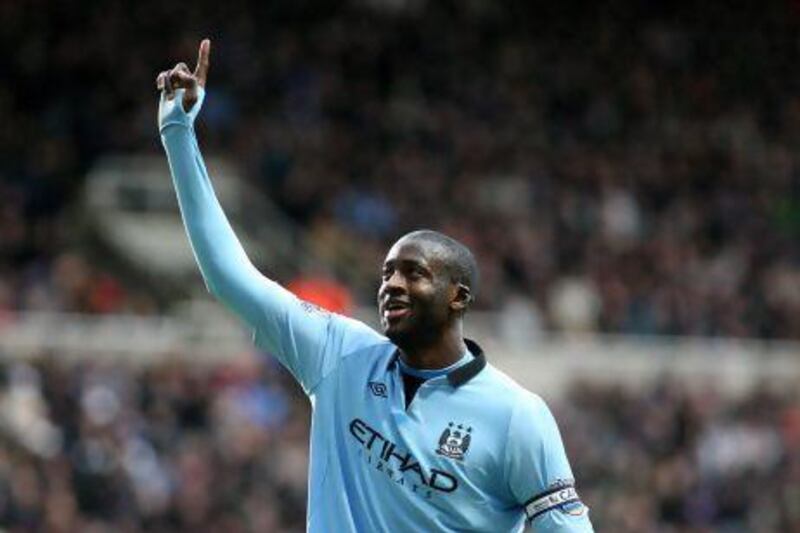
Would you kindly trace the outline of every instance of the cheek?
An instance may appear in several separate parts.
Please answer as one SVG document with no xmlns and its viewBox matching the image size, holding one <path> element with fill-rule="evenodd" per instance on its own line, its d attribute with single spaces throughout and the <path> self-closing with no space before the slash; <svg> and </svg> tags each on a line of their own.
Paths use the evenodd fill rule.
<svg viewBox="0 0 800 533">
<path fill-rule="evenodd" d="M 429 315 L 440 317 L 445 316 L 449 314 L 449 295 L 447 290 L 432 288 L 425 299 L 427 311 Z"/>
</svg>

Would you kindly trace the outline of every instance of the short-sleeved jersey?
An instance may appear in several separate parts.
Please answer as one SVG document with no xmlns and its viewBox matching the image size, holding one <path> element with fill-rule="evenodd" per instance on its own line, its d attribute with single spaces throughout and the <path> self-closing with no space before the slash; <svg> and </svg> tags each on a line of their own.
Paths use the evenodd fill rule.
<svg viewBox="0 0 800 533">
<path fill-rule="evenodd" d="M 362 323 L 320 309 L 298 299 L 277 284 L 261 276 L 247 259 L 216 200 L 194 136 L 192 121 L 201 104 L 187 114 L 174 103 L 181 100 L 180 92 L 171 103 L 161 99 L 160 126 L 187 231 L 208 288 L 253 328 L 256 345 L 276 357 L 292 373 L 312 402 L 308 519 L 309 532 L 521 531 L 527 515 L 535 531 L 592 532 L 586 507 L 579 501 L 558 428 L 545 403 L 488 363 L 477 343 L 465 341 L 474 358 L 447 374 L 424 381 L 407 407 L 396 345 Z"/>
</svg>

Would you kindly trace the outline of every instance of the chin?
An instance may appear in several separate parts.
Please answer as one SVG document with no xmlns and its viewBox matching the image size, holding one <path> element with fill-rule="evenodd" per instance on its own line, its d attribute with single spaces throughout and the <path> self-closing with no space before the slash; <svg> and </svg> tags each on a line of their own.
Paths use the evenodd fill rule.
<svg viewBox="0 0 800 533">
<path fill-rule="evenodd" d="M 384 334 L 389 340 L 405 352 L 411 352 L 424 346 L 430 345 L 432 339 L 421 330 L 409 328 L 386 328 Z"/>
<path fill-rule="evenodd" d="M 396 328 L 389 327 L 383 327 L 383 334 L 389 339 L 396 343 L 396 339 L 404 337 L 402 332 Z"/>
<path fill-rule="evenodd" d="M 407 330 L 401 328 L 388 326 L 388 327 L 384 328 L 384 335 L 397 346 L 401 347 L 406 346 L 410 343 L 413 343 L 413 334 Z"/>
<path fill-rule="evenodd" d="M 396 337 L 401 337 L 408 334 L 412 324 L 408 321 L 403 319 L 391 321 L 381 318 L 381 329 L 386 337 L 392 340 Z"/>
</svg>

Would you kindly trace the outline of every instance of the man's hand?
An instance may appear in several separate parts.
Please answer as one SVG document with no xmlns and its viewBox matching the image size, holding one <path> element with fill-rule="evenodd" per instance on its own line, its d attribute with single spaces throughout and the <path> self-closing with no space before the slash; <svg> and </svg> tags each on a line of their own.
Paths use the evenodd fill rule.
<svg viewBox="0 0 800 533">
<path fill-rule="evenodd" d="M 163 71 L 157 76 L 156 83 L 158 90 L 164 91 L 165 97 L 169 100 L 174 99 L 176 89 L 184 89 L 182 104 L 184 111 L 188 113 L 198 100 L 198 87 L 205 88 L 209 66 L 210 40 L 205 38 L 200 44 L 196 69 L 192 73 L 184 62 L 178 63 L 172 70 Z"/>
</svg>

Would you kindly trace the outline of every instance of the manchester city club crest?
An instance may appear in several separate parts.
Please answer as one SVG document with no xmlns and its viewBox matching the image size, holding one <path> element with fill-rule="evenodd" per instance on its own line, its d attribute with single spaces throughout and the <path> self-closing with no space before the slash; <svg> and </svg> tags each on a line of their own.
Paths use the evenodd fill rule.
<svg viewBox="0 0 800 533">
<path fill-rule="evenodd" d="M 468 449 L 471 441 L 471 437 L 472 427 L 466 427 L 462 424 L 456 425 L 451 421 L 440 436 L 438 448 L 435 453 L 454 459 L 462 460 Z"/>
</svg>

